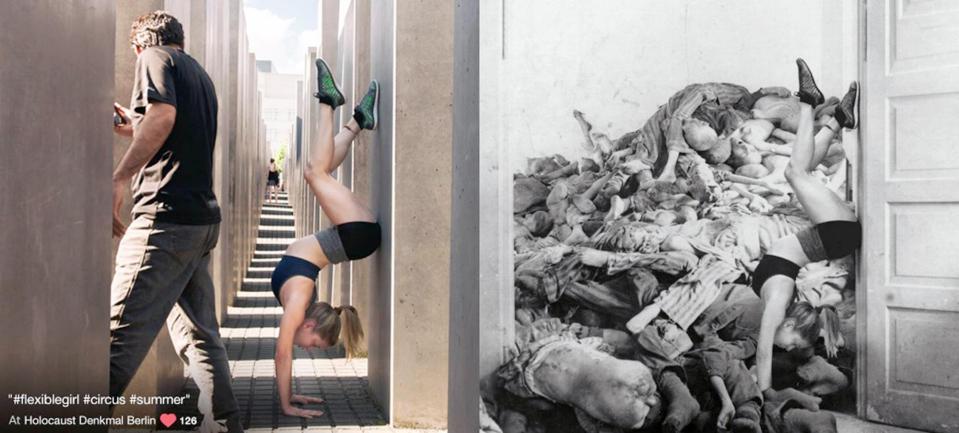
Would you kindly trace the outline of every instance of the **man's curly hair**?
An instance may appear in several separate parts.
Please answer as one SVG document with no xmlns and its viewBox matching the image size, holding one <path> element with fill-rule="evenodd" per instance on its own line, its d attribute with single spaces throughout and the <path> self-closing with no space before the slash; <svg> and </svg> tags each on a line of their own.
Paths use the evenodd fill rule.
<svg viewBox="0 0 959 433">
<path fill-rule="evenodd" d="M 129 40 L 132 45 L 143 49 L 155 46 L 172 44 L 184 46 L 184 32 L 181 23 L 174 17 L 166 11 L 159 10 L 141 16 L 136 19 L 132 25 Z"/>
</svg>

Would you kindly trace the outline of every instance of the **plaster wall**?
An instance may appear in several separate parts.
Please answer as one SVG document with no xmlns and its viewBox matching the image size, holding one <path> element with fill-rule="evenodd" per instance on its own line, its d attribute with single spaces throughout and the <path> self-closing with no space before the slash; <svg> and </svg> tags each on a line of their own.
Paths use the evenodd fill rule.
<svg viewBox="0 0 959 433">
<path fill-rule="evenodd" d="M 619 0 L 597 3 L 570 0 L 503 2 L 500 18 L 494 23 L 500 35 L 498 67 L 483 64 L 483 70 L 497 71 L 504 81 L 499 91 L 503 102 L 500 112 L 503 138 L 512 149 L 511 164 L 514 171 L 526 169 L 526 158 L 559 153 L 571 158 L 583 155 L 580 128 L 571 115 L 574 108 L 582 111 L 595 126 L 615 137 L 638 128 L 674 92 L 693 82 L 724 81 L 741 84 L 751 89 L 767 86 L 796 87 L 795 57 L 804 57 L 827 95 L 841 95 L 846 90 L 850 55 L 845 48 L 849 27 L 855 25 L 855 11 L 836 3 L 822 0 L 806 2 L 750 0 L 735 2 L 718 2 L 702 0 L 636 2 Z"/>
</svg>

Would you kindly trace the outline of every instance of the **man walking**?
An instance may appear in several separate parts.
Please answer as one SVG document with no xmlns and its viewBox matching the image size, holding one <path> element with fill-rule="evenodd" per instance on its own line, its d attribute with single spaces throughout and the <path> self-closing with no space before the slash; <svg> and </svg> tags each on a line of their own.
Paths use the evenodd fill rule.
<svg viewBox="0 0 959 433">
<path fill-rule="evenodd" d="M 183 51 L 184 37 L 182 26 L 174 17 L 162 10 L 140 16 L 132 25 L 130 40 L 137 57 L 130 110 L 117 105 L 122 123 L 114 128 L 117 134 L 132 137 L 132 143 L 113 174 L 113 234 L 121 237 L 111 289 L 111 328 L 110 391 L 112 396 L 121 396 L 147 353 L 165 320 L 176 351 L 186 364 L 200 391 L 198 406 L 205 418 L 200 431 L 242 431 L 237 402 L 232 391 L 229 366 L 216 319 L 214 286 L 209 273 L 210 252 L 217 244 L 220 212 L 212 187 L 212 165 L 217 123 L 217 99 L 212 81 L 197 61 Z M 128 229 L 121 221 L 119 215 L 126 186 L 133 179 L 133 220 Z"/>
</svg>

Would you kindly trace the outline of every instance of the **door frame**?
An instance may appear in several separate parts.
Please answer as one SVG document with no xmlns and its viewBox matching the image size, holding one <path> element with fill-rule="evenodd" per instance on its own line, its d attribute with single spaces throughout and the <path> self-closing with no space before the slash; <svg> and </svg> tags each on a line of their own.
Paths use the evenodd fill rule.
<svg viewBox="0 0 959 433">
<path fill-rule="evenodd" d="M 866 407 L 867 382 L 866 367 L 868 316 L 868 303 L 865 277 L 868 273 L 862 257 L 861 250 L 857 250 L 855 254 L 856 334 L 856 358 L 855 362 L 856 370 L 855 378 L 856 382 L 856 414 L 859 419 L 867 420 Z M 856 1 L 857 32 L 856 43 L 857 81 L 864 84 L 867 46 L 867 25 L 866 0 Z M 855 165 L 856 169 L 854 178 L 855 190 L 852 195 L 856 204 L 857 214 L 864 202 L 864 190 L 861 186 L 862 177 L 860 169 L 865 163 L 861 153 L 857 152 Z M 861 121 L 862 110 L 861 105 L 864 100 L 861 96 L 864 89 L 861 85 L 858 112 Z M 856 128 L 856 137 L 857 145 L 862 142 L 862 128 Z"/>
</svg>

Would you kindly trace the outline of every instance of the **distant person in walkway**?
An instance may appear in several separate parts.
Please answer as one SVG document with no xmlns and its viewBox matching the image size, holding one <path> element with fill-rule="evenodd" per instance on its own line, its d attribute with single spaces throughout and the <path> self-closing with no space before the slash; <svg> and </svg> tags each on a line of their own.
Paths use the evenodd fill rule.
<svg viewBox="0 0 959 433">
<path fill-rule="evenodd" d="M 268 203 L 271 199 L 274 202 L 278 202 L 278 194 L 277 190 L 280 182 L 279 173 L 275 163 L 275 161 L 272 157 L 269 164 L 267 181 L 268 191 L 268 198 L 267 196 Z"/>
<path fill-rule="evenodd" d="M 272 289 L 283 309 L 275 355 L 276 378 L 281 408 L 283 414 L 308 418 L 322 415 L 322 411 L 303 409 L 292 404 L 322 403 L 320 398 L 292 394 L 292 372 L 293 346 L 324 348 L 336 345 L 341 339 L 348 358 L 362 354 L 360 346 L 364 335 L 355 307 L 350 306 L 334 307 L 324 302 L 315 302 L 315 282 L 321 268 L 331 264 L 364 258 L 372 254 L 381 244 L 381 229 L 373 213 L 354 196 L 351 191 L 330 175 L 343 161 L 354 139 L 362 129 L 372 130 L 376 128 L 379 87 L 376 81 L 371 82 L 368 91 L 353 111 L 353 118 L 333 137 L 333 110 L 346 102 L 335 82 L 332 73 L 323 60 L 317 59 L 316 64 L 318 79 L 318 91 L 314 96 L 319 99 L 319 134 L 304 175 L 322 210 L 335 226 L 294 241 L 288 248 L 272 274 Z"/>
<path fill-rule="evenodd" d="M 165 322 L 177 353 L 187 366 L 200 391 L 197 405 L 204 418 L 199 429 L 204 432 L 218 431 L 243 432 L 238 405 L 231 388 L 231 375 L 225 349 L 220 338 L 216 316 L 214 285 L 209 273 L 210 253 L 217 243 L 221 215 L 212 187 L 212 164 L 217 125 L 217 99 L 212 80 L 196 60 L 183 51 L 184 33 L 181 24 L 167 12 L 157 11 L 138 17 L 132 25 L 130 42 L 137 55 L 130 109 L 116 105 L 123 121 L 114 127 L 117 134 L 132 138 L 132 142 L 113 173 L 113 235 L 121 238 L 116 256 L 116 266 L 111 288 L 110 355 L 110 394 L 115 397 L 123 394 Z M 128 229 L 121 221 L 120 212 L 125 191 L 132 179 L 133 193 L 132 222 Z"/>
</svg>

